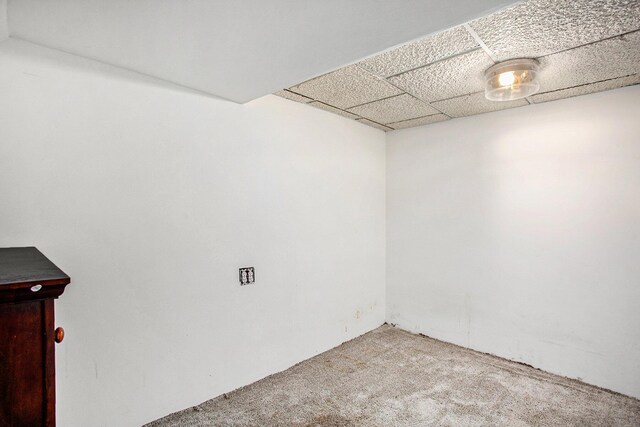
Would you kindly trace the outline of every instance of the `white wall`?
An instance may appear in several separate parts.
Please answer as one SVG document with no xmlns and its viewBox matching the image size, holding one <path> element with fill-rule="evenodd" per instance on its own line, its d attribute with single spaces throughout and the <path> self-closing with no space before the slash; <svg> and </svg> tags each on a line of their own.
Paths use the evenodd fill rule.
<svg viewBox="0 0 640 427">
<path fill-rule="evenodd" d="M 56 324 L 64 327 L 68 335 L 57 348 L 58 418 L 61 426 L 135 426 L 200 402 L 283 369 L 377 327 L 384 321 L 385 237 L 385 133 L 338 116 L 271 96 L 241 106 L 193 93 L 137 75 L 10 39 L 0 46 L 0 246 L 36 245 L 73 278 L 58 304 Z M 256 267 L 257 284 L 245 287 L 238 285 L 238 267 Z"/>
<path fill-rule="evenodd" d="M 0 246 L 37 245 L 74 279 L 57 305 L 57 322 L 68 334 L 57 350 L 59 424 L 66 426 L 135 426 L 271 374 L 378 326 L 385 319 L 385 134 L 340 117 L 271 96 L 240 106 L 89 61 L 12 40 L 0 43 Z M 640 397 L 640 311 L 636 308 L 640 297 L 640 127 L 639 86 L 615 91 L 388 133 L 387 166 L 387 319 L 399 326 Z M 258 283 L 242 289 L 237 282 L 237 267 L 255 265 Z"/>
<path fill-rule="evenodd" d="M 640 398 L 640 178 L 640 85 L 593 95 L 473 117 L 387 134 L 387 319 L 401 327 L 478 350 L 521 361 L 544 369 Z"/>
<path fill-rule="evenodd" d="M 6 40 L 9 34 L 8 30 L 7 19 L 7 0 L 0 0 L 0 41 Z"/>
</svg>

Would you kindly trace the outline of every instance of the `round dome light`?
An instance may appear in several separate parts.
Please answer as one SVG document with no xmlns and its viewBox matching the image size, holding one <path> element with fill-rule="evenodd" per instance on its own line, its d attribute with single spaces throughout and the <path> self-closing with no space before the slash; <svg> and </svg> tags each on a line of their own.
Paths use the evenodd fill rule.
<svg viewBox="0 0 640 427">
<path fill-rule="evenodd" d="M 502 62 L 494 65 L 485 71 L 485 96 L 488 100 L 497 101 L 507 101 L 519 99 L 532 95 L 539 90 L 539 84 L 536 78 L 539 68 L 539 64 L 537 60 L 533 59 L 515 59 Z"/>
</svg>

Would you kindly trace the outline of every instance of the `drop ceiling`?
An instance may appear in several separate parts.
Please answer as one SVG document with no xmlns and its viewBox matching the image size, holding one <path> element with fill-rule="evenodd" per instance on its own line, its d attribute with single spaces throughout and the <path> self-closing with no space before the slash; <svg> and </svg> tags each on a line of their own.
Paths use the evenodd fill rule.
<svg viewBox="0 0 640 427">
<path fill-rule="evenodd" d="M 429 124 L 456 118 L 566 98 L 640 83 L 640 0 L 530 0 L 425 38 L 402 45 L 348 66 L 289 87 L 276 93 L 285 98 L 336 113 L 386 131 Z M 539 92 L 529 98 L 506 102 L 487 101 L 484 96 L 483 72 L 496 62 L 521 57 L 539 59 L 541 66 Z"/>
<path fill-rule="evenodd" d="M 515 0 L 453 0 L 445 2 L 439 0 L 108 0 L 8 0 L 8 25 L 10 37 L 65 51 L 158 78 L 236 102 L 246 102 L 354 62 L 380 51 L 470 20 L 512 4 Z M 366 84 L 366 76 L 359 77 Z M 6 0 L 0 0 L 1 7 Z"/>
</svg>

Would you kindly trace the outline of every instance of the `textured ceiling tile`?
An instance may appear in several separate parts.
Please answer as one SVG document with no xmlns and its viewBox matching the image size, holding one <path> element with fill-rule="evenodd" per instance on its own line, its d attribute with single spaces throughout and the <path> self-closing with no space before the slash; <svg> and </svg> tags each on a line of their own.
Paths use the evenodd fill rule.
<svg viewBox="0 0 640 427">
<path fill-rule="evenodd" d="M 640 84 L 640 74 L 635 74 L 637 75 L 628 76 L 575 87 L 537 94 L 531 97 L 535 103 L 541 103 L 566 98 L 598 92 L 636 84 Z"/>
<path fill-rule="evenodd" d="M 357 64 L 377 75 L 386 77 L 421 66 L 476 48 L 478 44 L 463 27 L 457 27 L 427 38 L 410 43 L 365 60 Z"/>
<path fill-rule="evenodd" d="M 348 112 L 323 103 L 321 102 L 313 101 L 315 102 L 308 103 L 308 105 L 336 114 L 352 119 L 358 118 L 358 116 L 354 114 Z"/>
<path fill-rule="evenodd" d="M 282 90 L 280 91 L 275 93 L 275 95 L 291 100 L 297 102 L 304 103 L 308 103 L 312 101 L 313 101 L 313 99 L 300 95 L 297 94 L 287 90 Z"/>
<path fill-rule="evenodd" d="M 640 31 L 570 50 L 540 58 L 541 70 L 539 74 L 540 92 L 546 92 L 610 79 L 640 73 Z"/>
<path fill-rule="evenodd" d="M 480 92 L 471 94 L 432 103 L 433 105 L 444 113 L 452 117 L 461 117 L 479 114 L 528 105 L 528 102 L 524 99 L 504 102 L 490 101 L 485 98 L 484 92 Z"/>
<path fill-rule="evenodd" d="M 305 82 L 290 88 L 295 92 L 337 107 L 344 109 L 402 93 L 402 92 L 385 81 L 375 76 L 355 65 L 351 65 Z"/>
<path fill-rule="evenodd" d="M 530 0 L 530 1 L 474 21 L 469 24 L 499 60 L 503 60 L 518 57 L 539 57 L 628 32 L 640 29 L 640 5 L 638 0 Z"/>
<path fill-rule="evenodd" d="M 407 92 L 430 102 L 483 90 L 484 86 L 483 72 L 494 63 L 484 51 L 479 49 L 474 51 L 448 59 L 405 73 L 389 78 L 389 81 Z"/>
<path fill-rule="evenodd" d="M 439 112 L 424 102 L 407 94 L 401 95 L 366 104 L 350 109 L 349 111 L 374 121 L 385 124 L 439 113 Z"/>
<path fill-rule="evenodd" d="M 388 131 L 393 130 L 393 128 L 386 126 L 380 124 L 366 119 L 356 119 L 357 122 L 362 123 L 367 125 L 384 131 Z"/>
<path fill-rule="evenodd" d="M 451 119 L 449 117 L 443 114 L 436 114 L 430 116 L 412 119 L 399 122 L 388 124 L 395 129 L 401 129 L 430 124 L 443 121 Z"/>
</svg>

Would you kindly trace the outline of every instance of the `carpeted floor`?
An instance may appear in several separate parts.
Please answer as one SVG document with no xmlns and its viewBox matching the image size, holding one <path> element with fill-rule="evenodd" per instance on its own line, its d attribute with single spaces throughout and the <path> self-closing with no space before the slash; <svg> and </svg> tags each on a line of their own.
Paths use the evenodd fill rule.
<svg viewBox="0 0 640 427">
<path fill-rule="evenodd" d="M 640 401 L 515 363 L 384 325 L 373 331 L 284 371 L 240 389 L 156 421 L 147 426 L 360 426 L 373 427 L 408 426 L 640 426 Z"/>
</svg>

